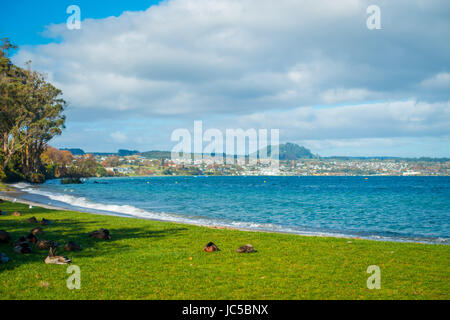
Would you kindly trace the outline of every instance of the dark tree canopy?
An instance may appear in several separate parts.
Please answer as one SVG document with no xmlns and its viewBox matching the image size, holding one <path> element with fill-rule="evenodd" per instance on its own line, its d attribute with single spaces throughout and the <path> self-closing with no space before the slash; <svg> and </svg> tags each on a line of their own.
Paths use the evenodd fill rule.
<svg viewBox="0 0 450 320">
<path fill-rule="evenodd" d="M 11 62 L 9 55 L 11 51 L 18 48 L 7 39 L 2 39 L 0 47 L 0 168 L 0 179 L 6 176 L 15 176 L 35 182 L 39 182 L 43 179 L 41 159 L 41 154 L 46 150 L 48 142 L 54 137 L 61 134 L 64 127 L 65 117 L 62 113 L 67 103 L 61 98 L 62 92 L 46 81 L 44 74 L 31 70 L 29 61 L 26 69 L 18 67 Z"/>
</svg>

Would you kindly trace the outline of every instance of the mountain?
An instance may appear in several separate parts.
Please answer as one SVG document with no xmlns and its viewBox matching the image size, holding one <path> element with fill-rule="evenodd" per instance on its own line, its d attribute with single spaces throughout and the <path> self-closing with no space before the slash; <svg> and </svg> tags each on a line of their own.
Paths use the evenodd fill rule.
<svg viewBox="0 0 450 320">
<path fill-rule="evenodd" d="M 139 154 L 140 152 L 136 150 L 129 150 L 123 149 L 119 149 L 118 152 L 118 156 L 122 157 L 127 156 L 136 155 L 134 154 Z"/>
<path fill-rule="evenodd" d="M 166 159 L 170 159 L 171 157 L 171 152 L 169 151 L 146 151 L 148 152 L 144 152 L 140 153 L 140 155 L 146 158 L 153 159 L 159 159 L 163 158 Z"/>
<path fill-rule="evenodd" d="M 85 155 L 85 154 L 84 150 L 77 148 L 62 148 L 59 150 L 64 151 L 69 151 L 74 155 L 78 156 L 79 155 Z"/>
<path fill-rule="evenodd" d="M 306 148 L 297 144 L 291 143 L 287 142 L 289 143 L 279 145 L 279 156 L 280 160 L 289 160 L 306 159 L 310 159 L 314 158 L 314 156 L 309 149 Z"/>
<path fill-rule="evenodd" d="M 288 160 L 307 159 L 311 159 L 315 157 L 311 152 L 310 150 L 304 147 L 297 144 L 291 143 L 287 142 L 289 143 L 279 145 L 279 159 L 282 160 Z M 267 146 L 267 154 L 270 158 L 271 152 L 271 146 Z M 263 149 L 257 152 L 263 153 L 264 149 Z"/>
</svg>

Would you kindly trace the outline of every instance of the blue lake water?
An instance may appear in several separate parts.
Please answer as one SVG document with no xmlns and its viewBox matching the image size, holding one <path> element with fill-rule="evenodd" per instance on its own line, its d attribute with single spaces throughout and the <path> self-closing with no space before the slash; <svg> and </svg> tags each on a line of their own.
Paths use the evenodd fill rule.
<svg viewBox="0 0 450 320">
<path fill-rule="evenodd" d="M 140 177 L 136 178 L 114 178 L 90 179 L 80 185 L 61 185 L 57 179 L 40 186 L 21 184 L 15 185 L 28 193 L 22 197 L 43 203 L 96 212 L 208 225 L 217 225 L 249 229 L 309 234 L 359 237 L 373 239 L 401 241 L 416 241 L 448 244 L 450 239 L 450 177 L 346 177 Z"/>
</svg>

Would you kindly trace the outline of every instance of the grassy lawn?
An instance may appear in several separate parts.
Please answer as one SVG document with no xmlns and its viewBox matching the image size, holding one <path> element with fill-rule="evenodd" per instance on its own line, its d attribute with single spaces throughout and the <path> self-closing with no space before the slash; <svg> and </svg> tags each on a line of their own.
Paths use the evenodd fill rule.
<svg viewBox="0 0 450 320">
<path fill-rule="evenodd" d="M 0 183 L 0 191 L 4 192 L 7 191 L 12 191 L 14 190 L 5 184 L 1 182 Z"/>
<path fill-rule="evenodd" d="M 8 263 L 0 265 L 0 299 L 7 299 L 449 299 L 450 246 L 382 242 L 316 237 L 217 229 L 178 224 L 64 211 L 56 211 L 5 202 L 0 207 L 8 215 L 0 216 L 0 230 L 9 231 L 14 240 L 27 233 L 34 226 L 25 221 L 34 215 L 39 221 L 44 217 L 53 221 L 52 225 L 43 227 L 46 234 L 40 238 L 57 241 L 62 247 L 68 239 L 80 243 L 84 251 L 63 253 L 81 268 L 81 290 L 69 290 L 66 286 L 67 274 L 65 265 L 47 265 L 43 262 L 48 252 L 35 250 L 31 255 L 20 255 L 13 252 L 11 244 L 0 244 L 0 252 L 4 252 L 11 259 Z M 369 275 L 365 271 L 369 265 L 378 265 L 381 269 L 381 290 L 367 290 L 366 282 Z M 87 233 L 102 227 L 110 229 L 112 236 L 110 241 L 95 240 L 88 237 Z M 247 243 L 252 243 L 259 252 L 250 254 L 239 254 L 235 252 L 236 248 Z M 206 254 L 201 248 L 209 241 L 216 243 L 222 251 Z M 23 216 L 13 217 L 10 213 L 17 210 L 21 211 Z"/>
</svg>

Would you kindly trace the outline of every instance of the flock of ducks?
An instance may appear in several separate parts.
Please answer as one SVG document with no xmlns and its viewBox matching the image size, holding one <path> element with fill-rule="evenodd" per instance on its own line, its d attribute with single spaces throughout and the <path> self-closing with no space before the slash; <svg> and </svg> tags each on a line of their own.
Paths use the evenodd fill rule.
<svg viewBox="0 0 450 320">
<path fill-rule="evenodd" d="M 67 264 L 72 262 L 71 259 L 60 255 L 57 255 L 56 250 L 59 246 L 55 241 L 40 239 L 37 237 L 44 234 L 43 227 L 35 227 L 30 230 L 28 235 L 20 237 L 20 238 L 13 242 L 14 252 L 21 254 L 28 254 L 33 252 L 32 246 L 38 250 L 49 250 L 48 256 L 43 260 L 47 264 Z M 109 240 L 111 239 L 110 230 L 102 228 L 101 229 L 88 233 L 89 237 L 96 239 Z M 68 241 L 63 248 L 66 251 L 78 251 L 82 250 L 82 246 L 72 241 Z M 39 222 L 34 216 L 26 220 L 29 224 L 38 224 L 44 226 L 51 225 L 53 222 L 44 218 Z M 237 248 L 236 253 L 252 253 L 257 252 L 251 244 L 248 244 Z M 11 241 L 11 237 L 9 233 L 3 230 L 0 230 L 0 243 L 8 243 Z M 206 252 L 211 252 L 220 251 L 217 245 L 212 242 L 208 242 L 203 249 Z M 4 253 L 0 253 L 0 263 L 5 263 L 9 261 L 9 259 Z M 20 212 L 17 211 L 12 213 L 13 216 L 21 216 Z M 0 199 L 0 205 L 4 201 Z"/>
<path fill-rule="evenodd" d="M 48 250 L 48 255 L 44 261 L 47 264 L 67 264 L 72 262 L 71 259 L 61 255 L 57 255 L 56 249 L 60 246 L 54 241 L 37 238 L 46 233 L 41 226 L 32 228 L 27 236 L 22 236 L 13 242 L 14 252 L 18 254 L 29 254 L 33 252 L 33 247 L 37 250 Z M 111 238 L 109 230 L 102 228 L 102 229 L 89 233 L 89 237 L 99 239 L 110 240 Z M 63 247 L 64 251 L 82 251 L 82 246 L 74 241 L 69 241 Z M 39 222 L 34 216 L 26 220 L 29 224 L 38 224 L 42 226 L 47 226 L 52 224 L 52 221 L 44 218 Z M 11 242 L 11 236 L 6 230 L 0 230 L 0 244 L 7 244 Z M 10 260 L 5 254 L 0 252 L 0 263 L 6 263 Z M 17 211 L 10 214 L 13 216 L 21 216 L 21 212 Z M 4 202 L 4 201 L 0 199 L 0 204 Z M 4 215 L 7 213 L 0 211 Z"/>
<path fill-rule="evenodd" d="M 247 245 L 242 246 L 237 249 L 236 252 L 241 253 L 252 253 L 257 252 L 251 244 L 247 244 Z M 220 250 L 217 245 L 212 242 L 210 242 L 206 244 L 203 249 L 206 252 L 211 252 L 220 251 Z"/>
</svg>

